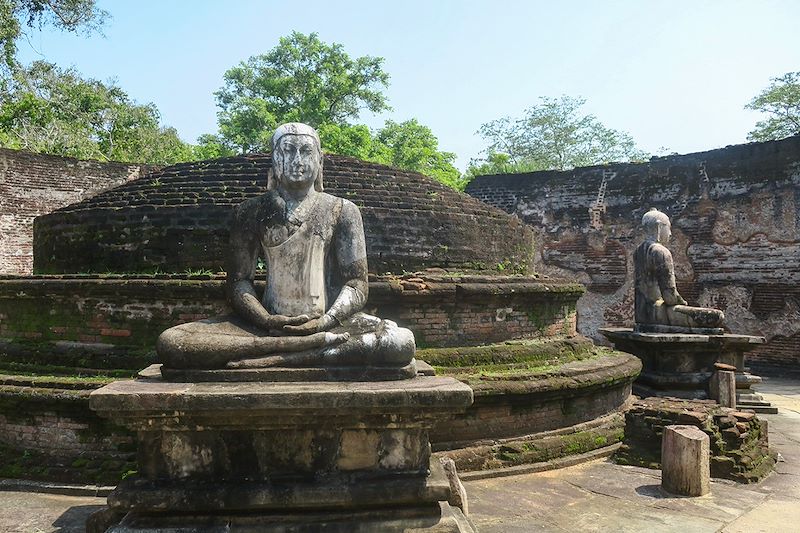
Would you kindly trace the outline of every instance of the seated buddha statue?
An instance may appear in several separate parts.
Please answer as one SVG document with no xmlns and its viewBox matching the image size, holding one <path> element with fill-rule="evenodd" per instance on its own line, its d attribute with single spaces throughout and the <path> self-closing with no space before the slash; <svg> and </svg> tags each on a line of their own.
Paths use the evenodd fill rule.
<svg viewBox="0 0 800 533">
<path fill-rule="evenodd" d="M 268 173 L 266 194 L 245 201 L 236 209 L 231 227 L 226 289 L 233 314 L 175 326 L 163 332 L 157 341 L 157 352 L 165 368 L 182 369 L 360 366 L 402 367 L 411 364 L 415 351 L 414 333 L 389 321 L 360 312 L 368 298 L 367 263 L 364 229 L 359 209 L 352 202 L 323 192 L 323 158 L 318 134 L 312 127 L 297 122 L 279 126 L 272 137 L 272 166 Z M 260 298 L 253 284 L 259 258 L 264 261 L 266 273 L 266 289 Z"/>
<path fill-rule="evenodd" d="M 723 327 L 724 313 L 716 309 L 690 306 L 678 292 L 676 286 L 674 266 L 672 254 L 666 246 L 671 236 L 671 225 L 669 217 L 653 207 L 642 217 L 642 225 L 646 234 L 646 240 L 636 248 L 633 256 L 635 275 L 635 330 L 640 331 L 688 331 L 699 328 L 716 330 Z"/>
</svg>

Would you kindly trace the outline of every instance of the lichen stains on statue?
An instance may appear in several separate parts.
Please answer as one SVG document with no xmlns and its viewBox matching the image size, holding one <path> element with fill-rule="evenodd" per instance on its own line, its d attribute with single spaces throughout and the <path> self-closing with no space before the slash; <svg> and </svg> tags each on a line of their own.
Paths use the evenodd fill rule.
<svg viewBox="0 0 800 533">
<path fill-rule="evenodd" d="M 157 344 L 157 351 L 165 367 L 175 369 L 236 369 L 278 367 L 407 367 L 412 364 L 415 348 L 414 333 L 389 321 L 362 313 L 368 294 L 366 250 L 363 226 L 359 210 L 352 202 L 323 192 L 323 159 L 318 133 L 305 124 L 291 123 L 280 126 L 274 133 L 272 167 L 267 178 L 267 193 L 246 201 L 237 208 L 231 228 L 227 291 L 233 314 L 175 326 L 162 333 Z M 255 291 L 254 280 L 258 257 L 264 258 L 267 272 L 266 289 L 261 299 Z"/>
<path fill-rule="evenodd" d="M 635 287 L 635 315 L 636 331 L 665 332 L 685 332 L 722 333 L 724 316 L 721 310 L 689 306 L 677 290 L 672 254 L 666 246 L 671 236 L 671 225 L 669 217 L 662 212 L 652 207 L 642 218 L 642 225 L 646 233 L 646 240 L 634 251 Z"/>
</svg>

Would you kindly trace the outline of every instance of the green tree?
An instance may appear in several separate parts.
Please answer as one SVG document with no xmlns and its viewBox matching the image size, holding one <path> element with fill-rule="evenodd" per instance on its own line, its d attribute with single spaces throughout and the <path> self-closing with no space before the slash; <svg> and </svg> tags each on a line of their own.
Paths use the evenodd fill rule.
<svg viewBox="0 0 800 533">
<path fill-rule="evenodd" d="M 450 187 L 460 190 L 467 184 L 462 179 L 460 173 L 453 165 L 455 154 L 438 150 L 438 140 L 429 127 L 422 125 L 415 118 L 399 123 L 387 120 L 382 128 L 373 133 L 366 125 L 345 125 L 323 124 L 318 130 L 325 152 L 349 156 L 406 170 L 418 172 L 433 178 Z"/>
<path fill-rule="evenodd" d="M 800 134 L 800 72 L 789 72 L 779 77 L 772 78 L 770 85 L 748 103 L 745 108 L 765 113 L 769 116 L 764 120 L 757 122 L 755 128 L 748 135 L 748 140 L 755 141 L 762 141 L 775 140 L 794 135 Z"/>
<path fill-rule="evenodd" d="M 626 133 L 606 127 L 594 115 L 582 113 L 581 109 L 586 99 L 564 96 L 557 98 L 540 97 L 540 104 L 530 107 L 521 118 L 506 117 L 483 124 L 478 132 L 489 144 L 486 150 L 486 159 L 472 161 L 468 175 L 475 175 L 479 167 L 494 173 L 513 171 L 561 170 L 615 161 L 643 160 L 648 155 L 637 148 L 632 138 Z"/>
<path fill-rule="evenodd" d="M 38 61 L 25 68 L 19 67 L 12 73 L 6 73 L 0 80 L 0 144 L 5 147 L 89 159 L 166 164 L 194 159 L 193 148 L 179 138 L 174 128 L 159 126 L 160 114 L 153 104 L 138 105 L 120 88 L 113 83 L 105 83 L 91 79 L 84 79 L 73 69 L 64 70 L 50 63 Z"/>
<path fill-rule="evenodd" d="M 279 124 L 294 121 L 307 123 L 317 128 L 325 151 L 389 165 L 423 173 L 456 188 L 463 187 L 458 170 L 453 166 L 454 154 L 438 151 L 438 140 L 428 128 L 414 119 L 399 123 L 387 120 L 383 128 L 373 132 L 364 124 L 351 124 L 364 109 L 377 113 L 390 109 L 383 91 L 388 85 L 389 75 L 382 70 L 383 58 L 368 56 L 352 59 L 339 44 L 325 44 L 314 32 L 308 36 L 294 31 L 290 36 L 281 38 L 277 46 L 265 54 L 253 57 L 226 72 L 224 86 L 215 93 L 218 107 L 219 134 L 199 139 L 200 150 L 239 151 L 269 151 L 272 132 Z"/>
<path fill-rule="evenodd" d="M 309 35 L 293 32 L 290 36 L 281 38 L 277 46 L 265 54 L 252 57 L 224 73 L 224 85 L 216 94 L 220 135 L 227 144 L 244 152 L 268 150 L 271 132 L 280 123 L 296 121 L 319 127 L 324 124 L 346 125 L 349 120 L 356 119 L 364 108 L 375 113 L 389 109 L 382 89 L 388 86 L 389 75 L 382 70 L 383 58 L 367 56 L 352 59 L 339 44 L 329 45 L 321 41 L 315 32 Z"/>
<path fill-rule="evenodd" d="M 197 138 L 197 145 L 192 147 L 192 160 L 204 160 L 228 157 L 235 155 L 236 151 L 227 145 L 218 135 L 210 134 L 203 134 Z"/>
<path fill-rule="evenodd" d="M 464 179 L 467 182 L 477 176 L 484 175 L 502 174 L 531 172 L 536 170 L 532 164 L 525 162 L 512 163 L 509 155 L 505 153 L 495 152 L 489 152 L 485 158 L 472 159 L 469 164 Z"/>
<path fill-rule="evenodd" d="M 35 28 L 54 27 L 60 30 L 71 32 L 83 31 L 89 33 L 100 29 L 108 17 L 108 13 L 97 7 L 96 0 L 0 0 L 0 51 L 1 55 L 0 64 L 7 70 L 15 70 L 18 66 L 15 58 L 17 49 L 17 41 L 24 33 L 24 27 Z"/>
<path fill-rule="evenodd" d="M 463 189 L 464 185 L 460 173 L 453 165 L 455 154 L 448 152 L 439 151 L 438 140 L 429 127 L 422 125 L 415 118 L 399 123 L 390 120 L 386 121 L 384 127 L 376 132 L 375 139 L 380 148 L 374 156 L 374 160 L 399 168 L 420 172 L 456 189 Z"/>
<path fill-rule="evenodd" d="M 376 142 L 369 128 L 365 125 L 344 125 L 327 123 L 319 126 L 318 131 L 323 149 L 329 153 L 354 157 L 364 160 L 375 161 L 377 153 L 381 151 Z"/>
</svg>

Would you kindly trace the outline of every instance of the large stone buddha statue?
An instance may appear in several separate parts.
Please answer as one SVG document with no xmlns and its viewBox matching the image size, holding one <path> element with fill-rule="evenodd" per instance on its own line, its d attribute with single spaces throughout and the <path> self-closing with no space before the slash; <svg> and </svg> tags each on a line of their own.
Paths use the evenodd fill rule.
<svg viewBox="0 0 800 533">
<path fill-rule="evenodd" d="M 672 253 L 666 246 L 671 236 L 671 225 L 669 216 L 653 208 L 642 217 L 642 225 L 646 234 L 646 240 L 634 251 L 635 287 L 635 322 L 637 331 L 690 332 L 697 329 L 712 330 L 720 334 L 724 319 L 723 312 L 716 309 L 688 306 L 686 301 L 677 291 Z"/>
<path fill-rule="evenodd" d="M 352 202 L 323 192 L 323 158 L 318 134 L 312 127 L 297 122 L 279 126 L 272 138 L 272 167 L 267 177 L 267 193 L 245 201 L 236 210 L 231 227 L 227 288 L 233 314 L 175 326 L 163 332 L 157 342 L 157 352 L 166 369 L 200 369 L 290 367 L 371 366 L 405 367 L 412 362 L 415 350 L 414 333 L 395 324 L 361 312 L 368 295 L 365 237 L 360 212 Z M 253 284 L 259 257 L 264 261 L 267 273 L 266 289 L 260 299 Z"/>
</svg>

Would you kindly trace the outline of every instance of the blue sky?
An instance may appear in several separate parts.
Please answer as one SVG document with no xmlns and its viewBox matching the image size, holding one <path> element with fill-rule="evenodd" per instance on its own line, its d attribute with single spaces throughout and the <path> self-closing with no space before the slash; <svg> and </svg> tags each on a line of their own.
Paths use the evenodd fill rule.
<svg viewBox="0 0 800 533">
<path fill-rule="evenodd" d="M 165 124 L 176 127 L 183 138 L 193 142 L 198 135 L 216 131 L 216 107 L 212 93 L 221 86 L 223 72 L 245 58 L 268 51 L 293 30 L 318 33 L 323 41 L 341 43 L 351 56 L 371 55 L 385 58 L 384 69 L 392 76 L 387 95 L 394 110 L 378 116 L 366 114 L 361 121 L 377 128 L 388 118 L 400 121 L 414 117 L 434 130 L 442 149 L 455 152 L 461 169 L 486 146 L 475 133 L 482 123 L 507 115 L 518 116 L 541 96 L 578 95 L 587 99 L 586 109 L 608 126 L 629 132 L 643 149 L 656 153 L 662 146 L 680 154 L 741 143 L 760 116 L 742 107 L 774 77 L 800 68 L 800 1 L 679 1 L 473 1 L 469 0 L 300 2 L 171 0 L 99 1 L 112 16 L 102 36 L 78 36 L 51 31 L 35 32 L 19 43 L 21 60 L 46 59 L 65 67 L 73 66 L 86 76 L 106 80 L 112 78 L 137 101 L 156 103 Z"/>
</svg>

